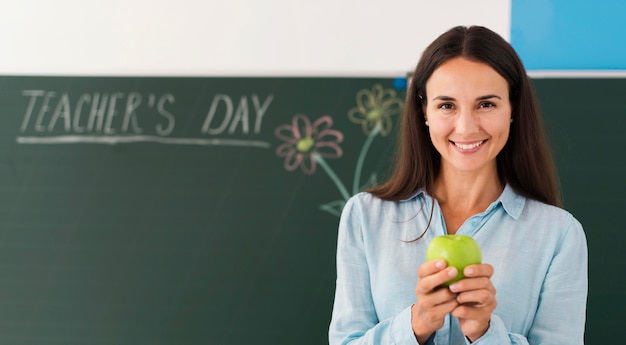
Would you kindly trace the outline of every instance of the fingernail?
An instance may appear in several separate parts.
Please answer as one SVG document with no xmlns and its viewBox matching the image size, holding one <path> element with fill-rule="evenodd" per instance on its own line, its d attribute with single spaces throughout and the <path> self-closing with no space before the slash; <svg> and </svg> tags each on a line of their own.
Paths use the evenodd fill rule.
<svg viewBox="0 0 626 345">
<path fill-rule="evenodd" d="M 435 267 L 439 269 L 443 268 L 444 266 L 445 268 L 445 262 L 441 260 L 437 260 L 435 264 Z"/>
<path fill-rule="evenodd" d="M 451 285 L 450 284 L 449 288 L 452 292 L 456 292 L 457 288 L 458 288 L 458 284 L 455 283 Z"/>
<path fill-rule="evenodd" d="M 474 269 L 470 268 L 467 268 L 464 270 L 464 274 L 467 276 L 469 276 L 473 274 L 474 273 Z"/>
<path fill-rule="evenodd" d="M 456 268 L 453 267 L 448 271 L 448 275 L 451 277 L 455 277 L 457 274 L 458 273 Z"/>
</svg>

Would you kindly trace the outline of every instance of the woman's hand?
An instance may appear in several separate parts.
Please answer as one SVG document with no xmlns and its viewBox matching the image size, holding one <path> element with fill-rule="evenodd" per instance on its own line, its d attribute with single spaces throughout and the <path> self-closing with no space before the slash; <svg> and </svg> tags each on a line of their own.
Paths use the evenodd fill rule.
<svg viewBox="0 0 626 345">
<path fill-rule="evenodd" d="M 488 329 L 491 316 L 497 305 L 496 296 L 496 291 L 490 279 L 493 274 L 493 267 L 488 264 L 479 264 L 466 267 L 463 272 L 466 278 L 452 284 L 449 289 L 452 294 L 456 295 L 456 300 L 458 304 L 451 312 L 451 315 L 459 319 L 461 330 L 472 343 L 483 335 Z"/>
<path fill-rule="evenodd" d="M 446 287 L 441 285 L 457 275 L 457 269 L 453 267 L 446 267 L 445 261 L 441 260 L 434 260 L 423 264 L 418 268 L 418 272 L 419 279 L 415 289 L 415 293 L 417 301 L 412 307 L 412 325 L 413 331 L 419 343 L 424 344 L 431 334 L 443 326 L 445 315 L 451 312 L 459 307 L 458 296 Z"/>
</svg>

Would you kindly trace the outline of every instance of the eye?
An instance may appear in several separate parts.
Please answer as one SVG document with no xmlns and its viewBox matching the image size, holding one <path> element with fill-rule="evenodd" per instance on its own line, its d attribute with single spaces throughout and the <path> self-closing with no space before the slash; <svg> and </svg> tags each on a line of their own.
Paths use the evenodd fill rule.
<svg viewBox="0 0 626 345">
<path fill-rule="evenodd" d="M 454 105 L 451 103 L 442 103 L 437 106 L 438 109 L 446 110 L 450 110 L 454 109 Z"/>
<path fill-rule="evenodd" d="M 492 102 L 483 102 L 479 104 L 479 108 L 482 109 L 487 109 L 494 108 L 497 106 Z"/>
</svg>

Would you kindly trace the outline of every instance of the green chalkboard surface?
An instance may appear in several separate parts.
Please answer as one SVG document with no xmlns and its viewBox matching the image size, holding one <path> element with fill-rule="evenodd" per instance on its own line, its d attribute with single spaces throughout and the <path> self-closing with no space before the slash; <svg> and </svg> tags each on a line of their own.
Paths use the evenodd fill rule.
<svg viewBox="0 0 626 345">
<path fill-rule="evenodd" d="M 347 197 L 384 178 L 391 161 L 398 116 L 403 104 L 402 78 L 184 78 L 162 77 L 42 77 L 0 76 L 0 344 L 326 344 L 335 283 L 335 250 L 338 215 Z M 626 265 L 626 256 L 620 244 L 626 242 L 625 223 L 619 215 L 626 202 L 624 146 L 626 79 L 535 79 L 537 91 L 554 144 L 566 207 L 584 224 L 590 251 L 590 287 L 587 337 L 589 343 L 616 342 L 626 304 L 626 280 L 618 275 Z"/>
<path fill-rule="evenodd" d="M 623 150 L 626 145 L 626 79 L 535 79 L 534 83 L 553 144 L 562 187 L 565 207 L 581 221 L 587 236 L 589 251 L 589 289 L 586 338 L 588 344 L 600 344 L 621 343 L 624 315 L 626 308 L 626 276 L 622 274 L 626 269 L 626 221 L 624 214 L 626 203 L 626 155 Z"/>
<path fill-rule="evenodd" d="M 402 90 L 396 90 L 393 79 L 325 78 L 120 78 L 2 77 L 0 87 L 0 344 L 325 344 L 335 280 L 335 250 L 338 214 L 346 198 L 388 170 L 393 141 L 391 133 L 402 104 Z M 388 120 L 379 130 L 369 125 L 379 118 Z M 318 152 L 320 158 L 312 160 L 311 152 Z"/>
</svg>

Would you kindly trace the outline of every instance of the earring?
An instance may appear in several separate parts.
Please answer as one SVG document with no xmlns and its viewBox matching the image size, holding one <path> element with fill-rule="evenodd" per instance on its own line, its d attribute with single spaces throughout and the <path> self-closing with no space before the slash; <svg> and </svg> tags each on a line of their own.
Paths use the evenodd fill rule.
<svg viewBox="0 0 626 345">
<path fill-rule="evenodd" d="M 428 121 L 425 121 L 425 124 L 428 128 L 429 124 Z"/>
<path fill-rule="evenodd" d="M 513 123 L 514 121 L 512 117 L 510 120 L 510 123 Z"/>
</svg>

